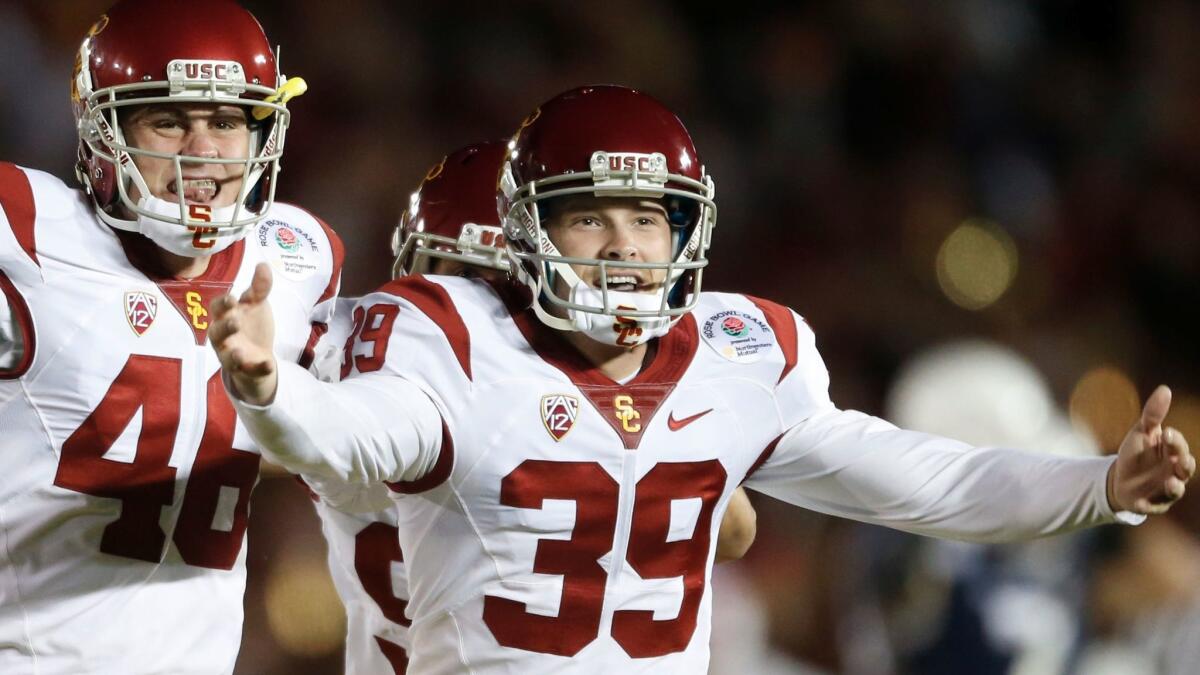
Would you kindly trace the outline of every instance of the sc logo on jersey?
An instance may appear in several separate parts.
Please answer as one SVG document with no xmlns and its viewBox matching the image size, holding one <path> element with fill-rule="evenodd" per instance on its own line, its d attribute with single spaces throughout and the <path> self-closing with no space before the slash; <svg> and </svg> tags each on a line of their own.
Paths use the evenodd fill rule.
<svg viewBox="0 0 1200 675">
<path fill-rule="evenodd" d="M 560 441 L 572 428 L 576 419 L 580 403 L 576 397 L 562 394 L 550 394 L 542 397 L 540 406 L 544 425 L 548 432 L 555 441 Z"/>
<path fill-rule="evenodd" d="M 203 299 L 200 293 L 195 291 L 187 291 L 185 298 L 187 308 L 187 312 L 191 318 L 192 325 L 195 329 L 202 330 L 207 329 L 208 325 L 206 319 L 208 312 L 203 304 Z"/>
<path fill-rule="evenodd" d="M 636 433 L 641 430 L 640 417 L 640 412 L 636 410 L 632 396 L 623 394 L 614 397 L 613 403 L 615 416 L 621 423 L 622 429 L 628 433 Z"/>
</svg>

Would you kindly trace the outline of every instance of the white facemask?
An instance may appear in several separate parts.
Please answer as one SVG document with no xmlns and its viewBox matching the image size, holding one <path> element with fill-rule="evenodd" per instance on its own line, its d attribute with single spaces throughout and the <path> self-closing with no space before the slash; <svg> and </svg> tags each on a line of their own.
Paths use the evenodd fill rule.
<svg viewBox="0 0 1200 675">
<path fill-rule="evenodd" d="M 180 205 L 178 201 L 170 201 L 152 196 L 139 200 L 138 207 L 149 213 L 139 213 L 136 220 L 105 218 L 106 222 L 119 229 L 140 233 L 168 252 L 185 257 L 200 257 L 219 253 L 244 237 L 247 227 L 206 227 L 206 222 L 199 222 L 194 226 L 185 226 L 148 215 L 153 214 L 167 218 L 180 219 Z M 221 207 L 204 207 L 203 217 L 214 223 L 230 223 L 236 215 L 244 220 L 249 214 L 245 208 L 237 209 L 236 205 Z M 189 217 L 193 220 L 200 220 L 194 212 Z"/>
<path fill-rule="evenodd" d="M 574 329 L 601 343 L 625 347 L 633 347 L 665 335 L 671 328 L 671 317 L 615 317 L 605 314 L 568 309 L 568 314 Z M 643 293 L 609 290 L 607 296 L 611 307 L 624 307 L 644 311 L 657 311 L 662 305 L 662 290 L 655 293 Z M 571 286 L 570 302 L 589 307 L 604 309 L 604 297 L 602 292 L 579 280 Z"/>
</svg>

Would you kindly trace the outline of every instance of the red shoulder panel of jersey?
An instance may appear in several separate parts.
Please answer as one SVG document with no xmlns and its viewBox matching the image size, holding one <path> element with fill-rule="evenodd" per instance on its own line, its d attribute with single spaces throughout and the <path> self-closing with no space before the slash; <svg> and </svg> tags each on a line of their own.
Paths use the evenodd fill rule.
<svg viewBox="0 0 1200 675">
<path fill-rule="evenodd" d="M 20 246 L 35 264 L 40 265 L 36 253 L 35 230 L 36 207 L 31 185 L 28 176 L 16 166 L 10 163 L 0 162 L 0 205 Z"/>
<path fill-rule="evenodd" d="M 415 494 L 431 490 L 447 480 L 453 468 L 454 460 L 454 447 L 452 437 L 443 419 L 442 424 L 442 441 L 439 456 L 433 468 L 424 476 L 414 481 L 402 481 L 385 483 L 391 490 L 403 494 Z"/>
<path fill-rule="evenodd" d="M 468 330 L 452 299 L 443 287 L 419 275 L 393 280 L 381 287 L 378 291 L 401 297 L 414 305 L 436 323 L 445 335 L 459 363 L 468 379 L 472 379 L 470 355 L 470 338 Z"/>
<path fill-rule="evenodd" d="M 291 204 L 309 215 L 318 223 L 325 233 L 330 245 L 332 260 L 329 282 L 316 303 L 319 303 L 334 297 L 338 289 L 338 285 L 343 267 L 345 255 L 345 250 L 343 242 L 333 229 L 321 218 L 304 208 Z"/>
<path fill-rule="evenodd" d="M 752 465 L 751 465 L 742 481 L 743 483 L 747 480 L 768 460 L 775 450 L 778 444 L 786 431 L 775 438 L 762 452 Z"/>
<path fill-rule="evenodd" d="M 798 333 L 791 311 L 787 308 L 770 301 L 752 296 L 744 296 L 763 312 L 769 325 L 778 337 L 779 343 L 785 358 L 785 365 L 777 381 L 781 382 L 796 365 L 798 360 L 797 337 Z"/>
<path fill-rule="evenodd" d="M 24 300 L 7 276 L 0 269 L 0 294 L 6 298 L 22 338 L 23 352 L 20 362 L 10 369 L 0 369 L 0 379 L 15 379 L 26 373 L 33 361 L 36 347 L 36 337 L 32 317 Z"/>
</svg>

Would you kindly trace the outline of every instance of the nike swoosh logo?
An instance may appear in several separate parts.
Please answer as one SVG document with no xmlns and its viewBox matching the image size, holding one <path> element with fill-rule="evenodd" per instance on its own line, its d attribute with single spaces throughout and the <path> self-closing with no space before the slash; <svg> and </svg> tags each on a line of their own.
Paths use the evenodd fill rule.
<svg viewBox="0 0 1200 675">
<path fill-rule="evenodd" d="M 713 411 L 713 409 L 709 409 L 698 413 L 678 420 L 674 418 L 673 410 L 669 415 L 667 423 L 668 427 L 671 431 L 677 431 Z"/>
</svg>

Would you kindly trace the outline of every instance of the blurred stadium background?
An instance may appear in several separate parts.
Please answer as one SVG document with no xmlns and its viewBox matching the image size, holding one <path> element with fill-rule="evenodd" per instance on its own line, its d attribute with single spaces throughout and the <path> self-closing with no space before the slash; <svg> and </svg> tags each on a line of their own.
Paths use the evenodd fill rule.
<svg viewBox="0 0 1200 675">
<path fill-rule="evenodd" d="M 296 101 L 279 193 L 328 219 L 348 245 L 344 292 L 359 295 L 387 278 L 389 235 L 410 190 L 444 153 L 469 142 L 506 136 L 535 104 L 578 83 L 615 82 L 649 91 L 682 116 L 715 178 L 720 209 L 712 257 L 711 288 L 753 293 L 790 305 L 811 321 L 830 370 L 835 403 L 986 443 L 1023 443 L 1063 452 L 1113 451 L 1154 383 L 1169 382 L 1176 392 L 1170 421 L 1200 447 L 1200 359 L 1196 358 L 1200 268 L 1200 3 L 1179 0 L 1105 1 L 936 0 L 711 4 L 676 1 L 454 3 L 245 1 L 281 48 L 284 71 L 307 78 L 311 93 Z M 746 560 L 717 571 L 713 673 L 984 674 L 1196 673 L 1200 655 L 1200 499 L 1187 497 L 1171 518 L 1132 530 L 1113 528 L 1026 546 L 985 549 L 932 542 L 806 513 L 755 495 L 760 536 Z M 289 480 L 265 480 L 254 496 L 245 638 L 238 673 L 340 673 L 342 619 L 324 568 L 324 544 L 305 494 Z M 109 0 L 3 0 L 0 4 L 0 158 L 72 178 L 75 137 L 66 92 L 76 43 Z"/>
</svg>

